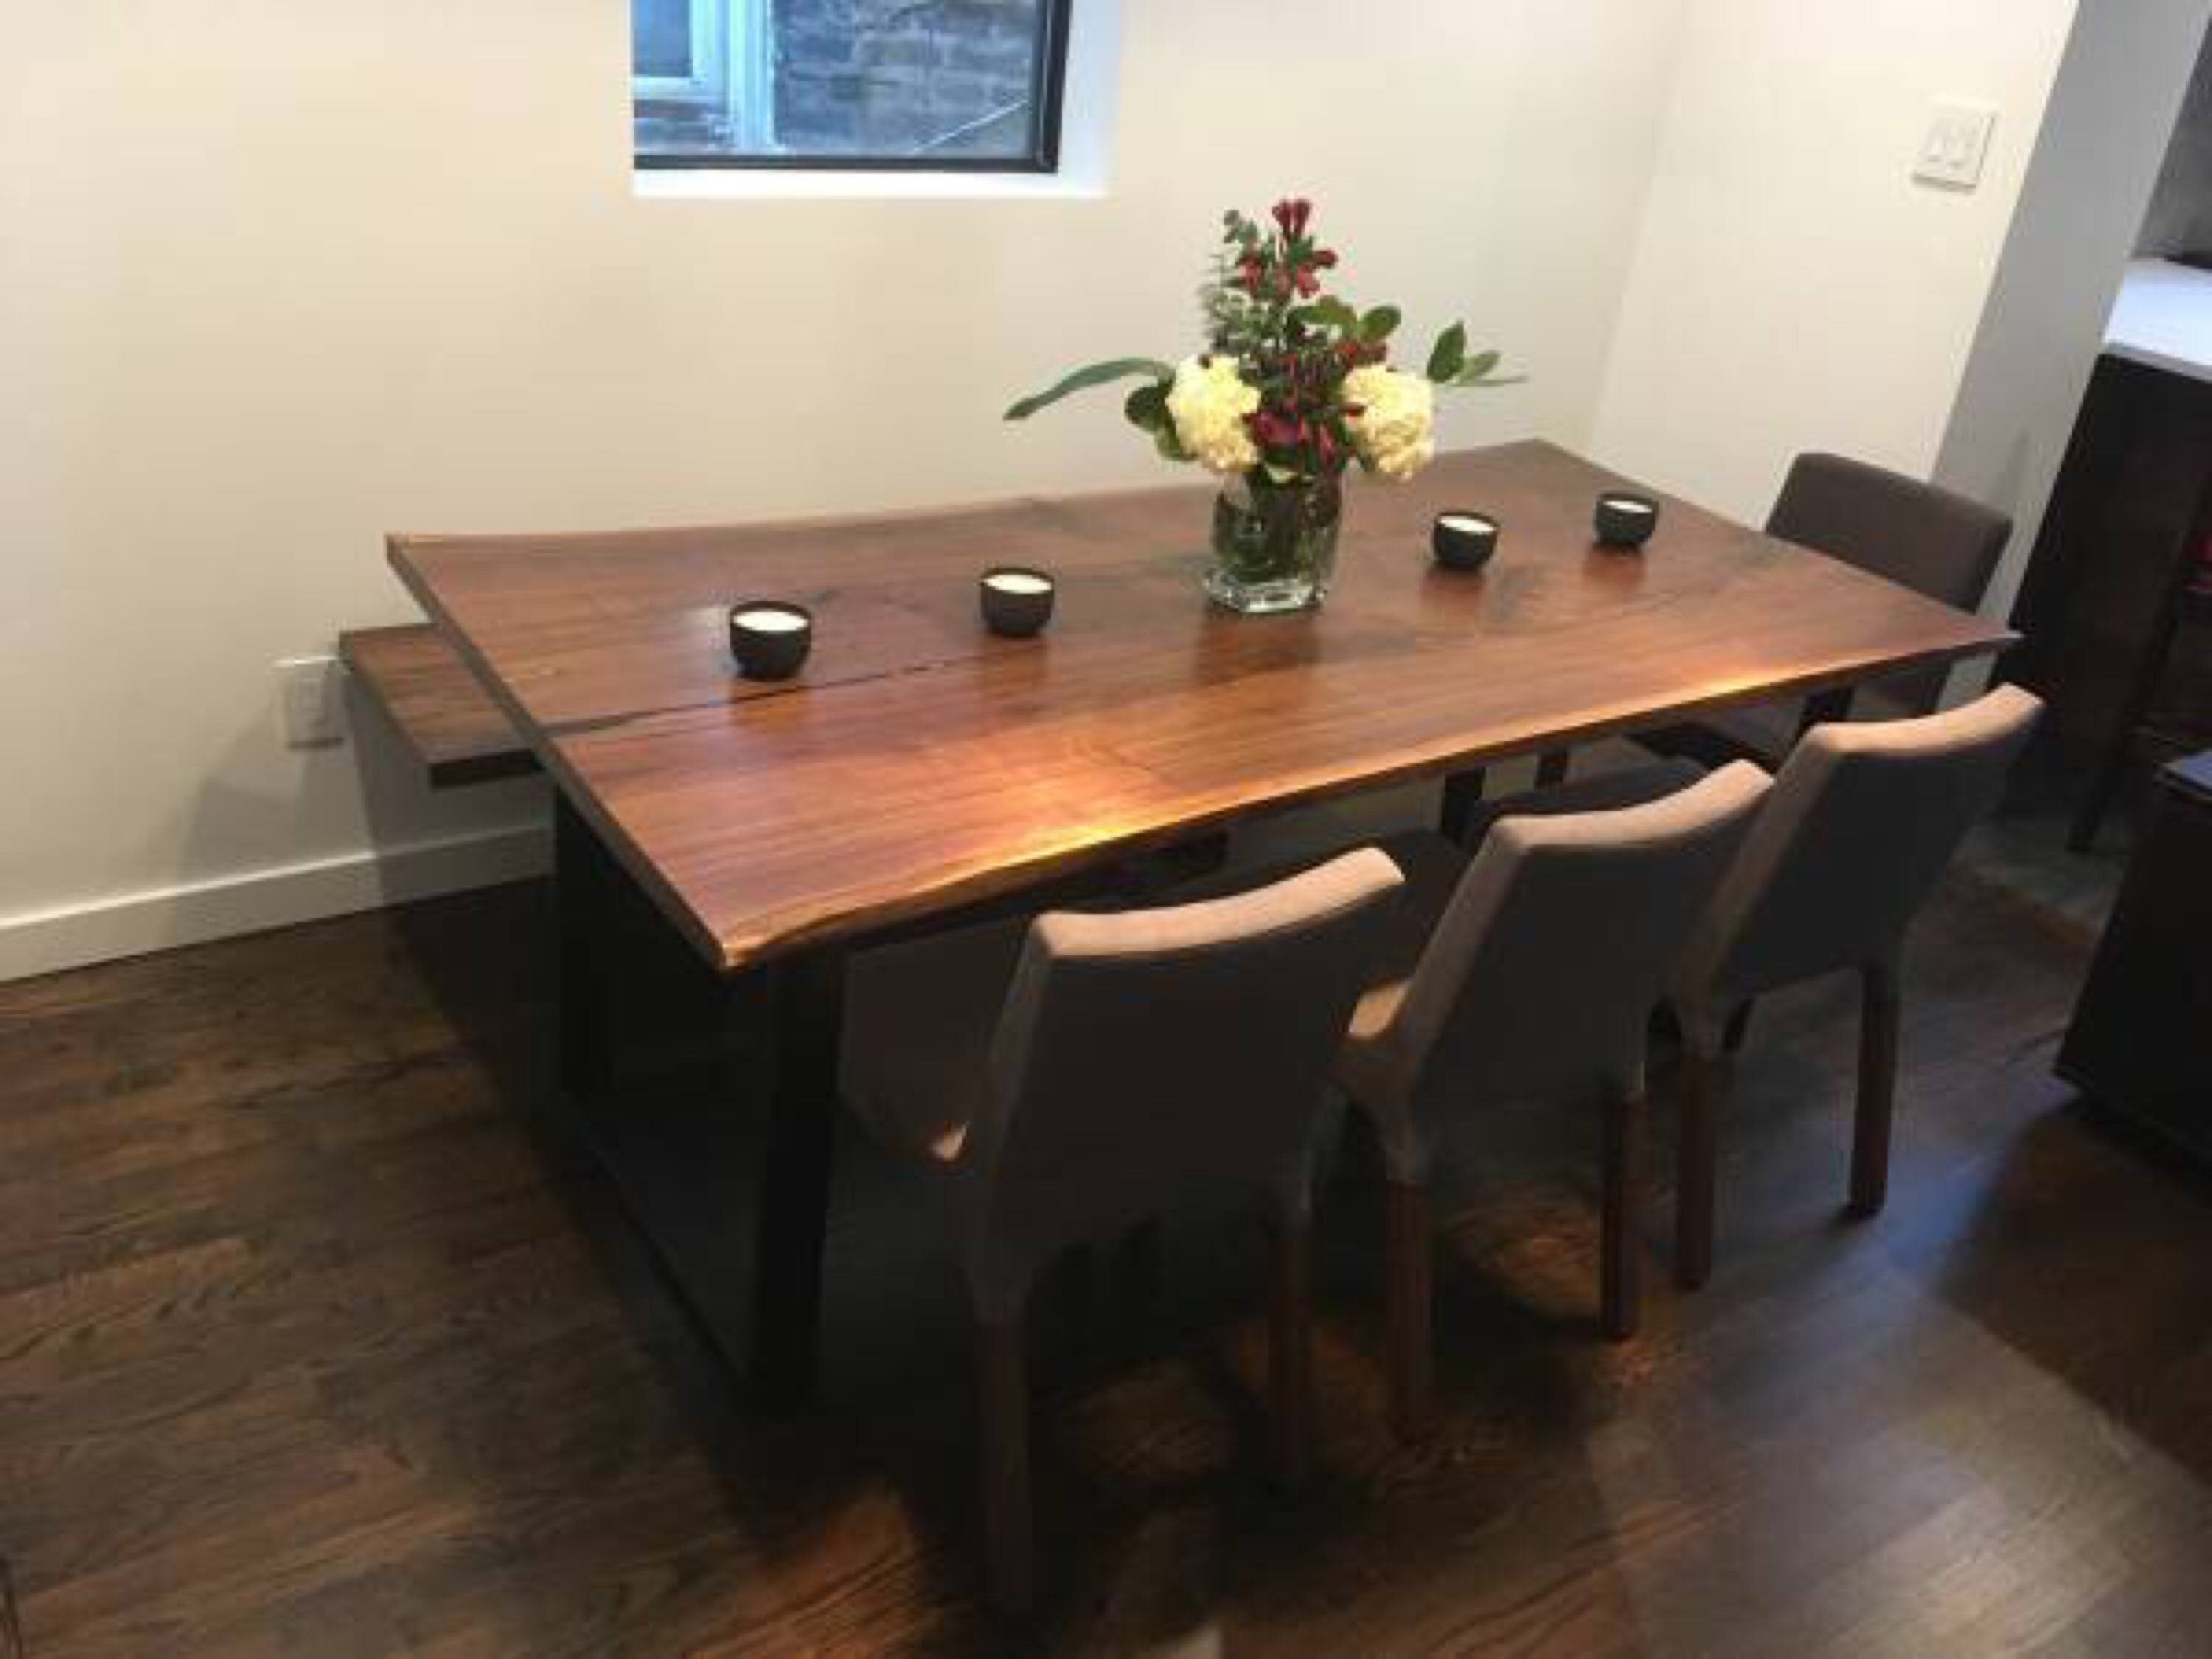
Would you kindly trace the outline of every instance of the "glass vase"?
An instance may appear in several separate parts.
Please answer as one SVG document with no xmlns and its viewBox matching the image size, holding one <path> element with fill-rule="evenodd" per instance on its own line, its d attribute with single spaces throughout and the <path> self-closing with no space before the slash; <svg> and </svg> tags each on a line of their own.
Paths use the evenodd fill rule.
<svg viewBox="0 0 2212 1659">
<path fill-rule="evenodd" d="M 1249 615 L 1279 613 L 1318 607 L 1325 599 L 1333 580 L 1342 507 L 1342 484 L 1336 476 L 1282 485 L 1239 476 L 1225 480 L 1213 507 L 1211 562 L 1205 575 L 1205 590 L 1214 601 L 1232 611 Z"/>
</svg>

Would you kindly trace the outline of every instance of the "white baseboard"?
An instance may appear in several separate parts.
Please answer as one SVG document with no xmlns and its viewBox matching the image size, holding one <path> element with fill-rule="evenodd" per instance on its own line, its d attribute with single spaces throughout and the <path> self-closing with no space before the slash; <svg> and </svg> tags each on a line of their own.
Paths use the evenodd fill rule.
<svg viewBox="0 0 2212 1659">
<path fill-rule="evenodd" d="M 530 825 L 384 849 L 373 849 L 0 919 L 0 982 L 539 875 L 550 868 L 550 834 L 544 825 Z"/>
</svg>

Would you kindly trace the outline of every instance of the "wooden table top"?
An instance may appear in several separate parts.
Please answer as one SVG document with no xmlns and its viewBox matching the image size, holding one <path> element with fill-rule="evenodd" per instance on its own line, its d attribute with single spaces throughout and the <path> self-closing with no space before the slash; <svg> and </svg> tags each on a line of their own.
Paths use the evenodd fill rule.
<svg viewBox="0 0 2212 1659">
<path fill-rule="evenodd" d="M 391 561 L 599 834 L 712 963 L 728 969 L 984 898 L 1255 812 L 1750 702 L 1990 653 L 2012 642 L 2004 629 L 1669 498 L 1657 536 L 1640 555 L 1593 548 L 1589 521 L 1596 491 L 1626 482 L 1548 444 L 1529 442 L 1444 456 L 1412 484 L 1351 491 L 1334 592 L 1320 612 L 1245 619 L 1207 607 L 1199 589 L 1212 490 L 1200 485 L 830 521 L 574 536 L 392 538 Z M 739 680 L 729 663 L 723 617 L 733 601 L 796 599 L 817 616 L 816 647 L 800 678 L 778 684 Z M 1023 642 L 990 637 L 976 621 L 975 574 L 1000 561 L 1040 564 L 1059 577 L 1058 614 L 1045 635 Z M 1498 556 L 1479 576 L 1436 570 L 1426 554 L 1429 520 L 1451 507 L 1488 511 L 1504 526 Z"/>
</svg>

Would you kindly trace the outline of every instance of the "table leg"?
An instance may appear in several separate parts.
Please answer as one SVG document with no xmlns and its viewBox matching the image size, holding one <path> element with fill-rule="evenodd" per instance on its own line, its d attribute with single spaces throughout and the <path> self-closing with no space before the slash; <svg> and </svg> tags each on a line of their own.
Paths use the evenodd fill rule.
<svg viewBox="0 0 2212 1659">
<path fill-rule="evenodd" d="M 845 961 L 842 951 L 822 949 L 787 961 L 776 969 L 775 1077 L 768 1110 L 754 1254 L 751 1383 L 762 1405 L 787 1410 L 811 1398 L 817 1373 L 823 1254 L 838 1110 L 837 1076 L 842 1036 Z"/>
<path fill-rule="evenodd" d="M 1448 775 L 1444 780 L 1439 826 L 1442 833 L 1451 841 L 1463 842 L 1474 815 L 1483 801 L 1486 781 L 1486 769 L 1477 767 Z"/>
<path fill-rule="evenodd" d="M 1854 700 L 1854 688 L 1846 686 L 1818 693 L 1807 699 L 1801 713 L 1797 736 L 1801 739 L 1817 725 L 1849 721 Z"/>
<path fill-rule="evenodd" d="M 725 979 L 702 964 L 564 798 L 556 797 L 559 1081 L 573 1121 L 684 1309 L 763 1408 L 791 1410 L 811 1398 L 817 1370 L 822 1260 L 835 1133 L 844 964 L 842 951 L 805 952 L 768 970 L 767 981 Z M 773 1054 L 745 1034 L 757 1030 L 764 992 Z"/>
<path fill-rule="evenodd" d="M 603 938 L 605 930 L 606 856 L 595 836 L 563 794 L 555 797 L 558 1050 L 560 1085 L 570 1100 L 585 1103 L 605 1092 L 611 1078 L 610 1016 Z"/>
</svg>

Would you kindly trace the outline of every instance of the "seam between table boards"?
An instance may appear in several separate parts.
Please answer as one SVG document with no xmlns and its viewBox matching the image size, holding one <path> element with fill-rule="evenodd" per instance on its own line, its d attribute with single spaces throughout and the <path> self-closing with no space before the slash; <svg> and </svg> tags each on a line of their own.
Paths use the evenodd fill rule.
<svg viewBox="0 0 2212 1659">
<path fill-rule="evenodd" d="M 743 697 L 702 698 L 611 714 L 543 723 L 538 729 L 551 741 L 620 732 L 623 727 L 672 715 L 699 713 L 718 708 L 743 708 L 811 692 L 830 692 L 856 686 L 872 685 L 936 672 L 976 659 L 973 655 L 953 655 L 874 672 L 826 680 L 795 681 Z"/>
</svg>

